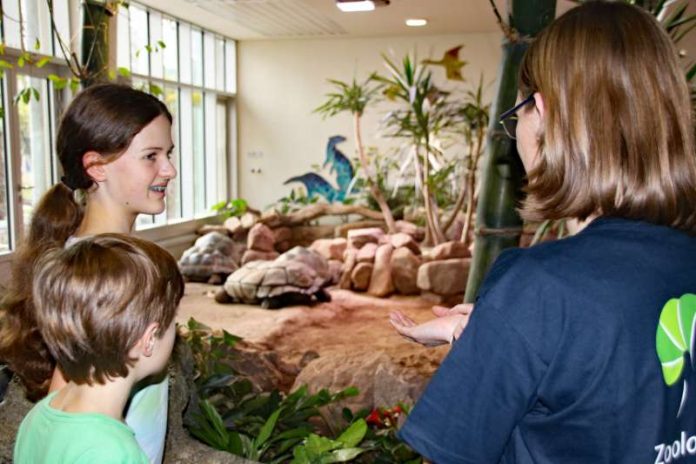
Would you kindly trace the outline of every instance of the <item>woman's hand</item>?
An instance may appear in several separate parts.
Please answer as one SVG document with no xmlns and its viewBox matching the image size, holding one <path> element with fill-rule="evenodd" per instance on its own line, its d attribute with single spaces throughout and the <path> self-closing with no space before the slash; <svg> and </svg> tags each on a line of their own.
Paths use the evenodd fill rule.
<svg viewBox="0 0 696 464">
<path fill-rule="evenodd" d="M 390 322 L 400 335 L 410 340 L 425 346 L 436 346 L 452 342 L 458 338 L 468 323 L 470 313 L 473 307 L 471 304 L 460 304 L 450 309 L 440 306 L 433 307 L 433 311 L 438 317 L 422 324 L 418 324 L 400 311 L 394 311 L 390 313 Z"/>
</svg>

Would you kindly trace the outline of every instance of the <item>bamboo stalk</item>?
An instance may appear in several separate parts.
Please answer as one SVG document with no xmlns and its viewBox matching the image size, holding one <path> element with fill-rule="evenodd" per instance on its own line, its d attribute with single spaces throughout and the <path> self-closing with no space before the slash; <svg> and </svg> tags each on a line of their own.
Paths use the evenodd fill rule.
<svg viewBox="0 0 696 464">
<path fill-rule="evenodd" d="M 512 11 L 507 24 L 498 17 L 504 35 L 503 56 L 499 76 L 497 97 L 493 109 L 493 116 L 489 124 L 487 150 L 476 217 L 476 237 L 471 269 L 468 278 L 465 301 L 474 302 L 480 286 L 491 265 L 503 249 L 518 245 L 522 227 L 522 220 L 516 210 L 521 198 L 521 187 L 524 176 L 524 171 L 514 143 L 507 138 L 498 121 L 501 113 L 513 105 L 516 99 L 518 69 L 530 39 L 555 18 L 556 0 L 508 0 L 508 11 Z"/>
</svg>

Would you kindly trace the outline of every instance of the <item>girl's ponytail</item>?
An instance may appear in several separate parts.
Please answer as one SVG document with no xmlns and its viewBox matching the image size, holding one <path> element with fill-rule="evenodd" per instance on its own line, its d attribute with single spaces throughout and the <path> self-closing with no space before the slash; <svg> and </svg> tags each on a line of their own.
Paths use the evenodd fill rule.
<svg viewBox="0 0 696 464">
<path fill-rule="evenodd" d="M 34 211 L 31 224 L 23 242 L 18 248 L 13 259 L 12 274 L 8 292 L 0 304 L 0 357 L 21 380 L 27 391 L 27 397 L 35 401 L 46 394 L 55 364 L 38 330 L 33 309 L 31 289 L 34 266 L 38 258 L 51 248 L 63 247 L 67 239 L 77 230 L 83 215 L 82 209 L 74 199 L 73 191 L 63 183 L 55 185 L 44 194 Z"/>
</svg>

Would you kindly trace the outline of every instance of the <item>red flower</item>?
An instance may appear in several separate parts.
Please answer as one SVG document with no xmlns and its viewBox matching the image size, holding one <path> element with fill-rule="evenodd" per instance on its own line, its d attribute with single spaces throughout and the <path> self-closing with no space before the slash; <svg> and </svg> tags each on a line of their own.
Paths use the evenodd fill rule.
<svg viewBox="0 0 696 464">
<path fill-rule="evenodd" d="M 381 416 L 378 410 L 377 409 L 373 409 L 370 413 L 365 419 L 368 424 L 373 425 L 379 427 L 383 425 Z"/>
</svg>

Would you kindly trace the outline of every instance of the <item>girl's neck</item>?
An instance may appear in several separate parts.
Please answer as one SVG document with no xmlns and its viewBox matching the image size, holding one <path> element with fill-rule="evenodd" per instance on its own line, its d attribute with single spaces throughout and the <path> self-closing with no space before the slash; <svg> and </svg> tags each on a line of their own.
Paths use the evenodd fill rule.
<svg viewBox="0 0 696 464">
<path fill-rule="evenodd" d="M 123 422 L 123 411 L 126 405 L 132 388 L 135 382 L 130 377 L 120 377 L 109 379 L 103 384 L 94 383 L 93 385 L 83 384 L 79 385 L 71 381 L 55 394 L 50 403 L 51 408 L 70 413 L 97 413 L 106 415 Z"/>
<path fill-rule="evenodd" d="M 116 208 L 109 208 L 98 200 L 89 197 L 85 207 L 84 216 L 79 227 L 75 234 L 76 237 L 94 235 L 102 233 L 116 233 L 131 234 L 136 217 L 137 216 L 120 211 Z"/>
</svg>

